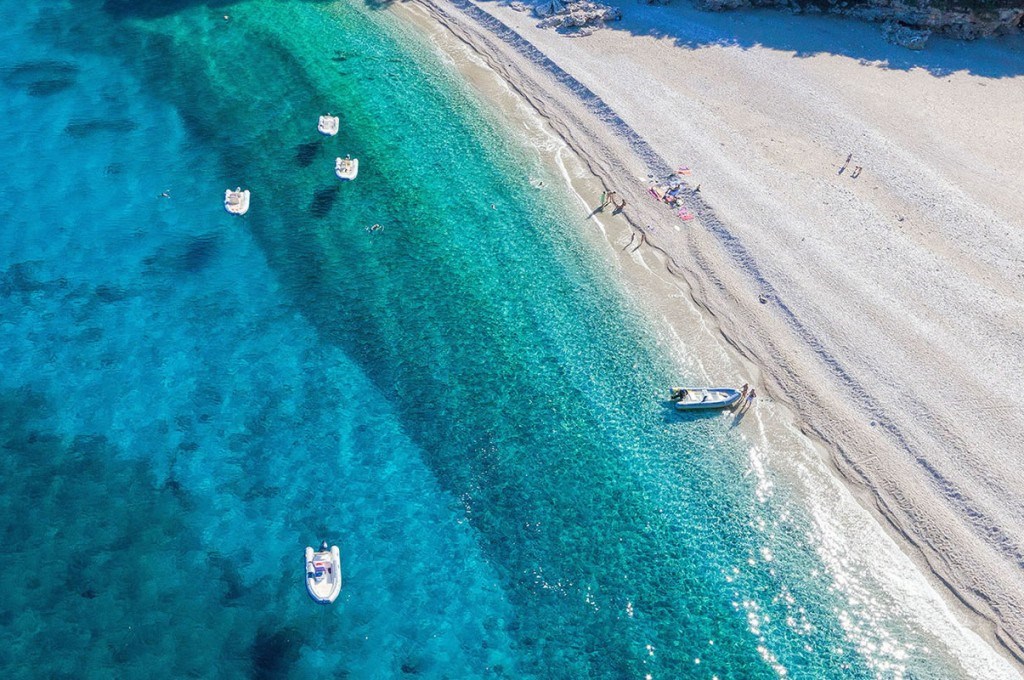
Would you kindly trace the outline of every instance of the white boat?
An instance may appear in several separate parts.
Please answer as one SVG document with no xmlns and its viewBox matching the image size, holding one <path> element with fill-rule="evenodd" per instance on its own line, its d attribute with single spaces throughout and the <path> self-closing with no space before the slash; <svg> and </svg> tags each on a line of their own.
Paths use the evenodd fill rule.
<svg viewBox="0 0 1024 680">
<path fill-rule="evenodd" d="M 353 159 L 347 156 L 344 158 L 336 158 L 335 172 L 338 177 L 343 180 L 354 180 L 358 173 L 358 159 Z"/>
<path fill-rule="evenodd" d="M 342 579 L 339 548 L 335 546 L 328 547 L 326 540 L 321 545 L 319 550 L 314 551 L 312 547 L 307 546 L 305 550 L 306 586 L 311 598 L 321 604 L 333 603 L 341 591 Z"/>
<path fill-rule="evenodd" d="M 680 410 L 696 410 L 719 409 L 728 407 L 739 401 L 741 394 L 739 390 L 733 388 L 715 387 L 704 388 L 696 387 L 673 388 L 670 399 L 675 402 L 675 409 Z"/>
<path fill-rule="evenodd" d="M 328 114 L 326 115 L 320 115 L 318 123 L 318 131 L 322 134 L 329 136 L 336 136 L 339 130 L 339 118 Z"/>
<path fill-rule="evenodd" d="M 243 215 L 248 211 L 250 203 L 250 190 L 243 190 L 239 187 L 234 190 L 226 189 L 224 204 L 226 210 L 230 213 L 238 215 Z"/>
</svg>

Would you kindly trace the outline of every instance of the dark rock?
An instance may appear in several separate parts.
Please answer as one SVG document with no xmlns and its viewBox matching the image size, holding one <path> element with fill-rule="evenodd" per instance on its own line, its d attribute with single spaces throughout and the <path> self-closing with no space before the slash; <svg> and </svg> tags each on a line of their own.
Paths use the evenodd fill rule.
<svg viewBox="0 0 1024 680">
<path fill-rule="evenodd" d="M 893 44 L 915 50 L 922 50 L 931 34 L 931 31 L 926 29 L 914 29 L 892 21 L 886 21 L 882 27 L 883 35 L 887 41 Z"/>
</svg>

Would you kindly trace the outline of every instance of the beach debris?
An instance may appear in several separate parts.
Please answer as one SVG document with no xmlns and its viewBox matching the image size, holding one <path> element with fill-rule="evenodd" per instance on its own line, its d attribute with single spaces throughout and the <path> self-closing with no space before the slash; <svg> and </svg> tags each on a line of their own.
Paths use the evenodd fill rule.
<svg viewBox="0 0 1024 680">
<path fill-rule="evenodd" d="M 923 50 L 932 30 L 911 28 L 897 21 L 885 21 L 882 26 L 882 30 L 883 36 L 887 42 L 913 50 Z"/>
<path fill-rule="evenodd" d="M 541 28 L 552 28 L 561 33 L 574 36 L 584 36 L 592 34 L 595 29 L 603 27 L 606 22 L 617 21 L 622 18 L 622 13 L 618 8 L 586 0 L 572 0 L 564 3 L 560 0 L 544 0 L 533 5 L 533 14 L 542 19 L 537 25 Z"/>
<path fill-rule="evenodd" d="M 857 165 L 859 166 L 856 166 L 851 174 L 851 178 L 855 178 L 859 177 L 862 171 L 862 166 Z"/>
</svg>

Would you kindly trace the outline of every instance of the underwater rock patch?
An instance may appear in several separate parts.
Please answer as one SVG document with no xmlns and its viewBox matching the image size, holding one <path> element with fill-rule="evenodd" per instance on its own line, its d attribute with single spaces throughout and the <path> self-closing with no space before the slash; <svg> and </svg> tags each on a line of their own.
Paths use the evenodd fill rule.
<svg viewBox="0 0 1024 680">
<path fill-rule="evenodd" d="M 323 188 L 316 191 L 310 209 L 311 214 L 318 218 L 322 218 L 328 215 L 334 204 L 337 198 L 339 190 L 339 186 L 334 186 L 327 188 Z"/>
<path fill-rule="evenodd" d="M 96 134 L 105 133 L 109 133 L 126 134 L 136 129 L 138 124 L 133 121 L 126 119 L 105 120 L 99 119 L 83 121 L 69 123 L 65 128 L 65 133 L 76 139 L 82 139 Z"/>
<path fill-rule="evenodd" d="M 4 84 L 10 87 L 27 91 L 31 96 L 42 97 L 56 94 L 71 87 L 76 83 L 79 70 L 73 63 L 55 60 L 42 60 L 40 61 L 24 62 L 16 65 L 4 74 L 3 79 Z"/>
</svg>

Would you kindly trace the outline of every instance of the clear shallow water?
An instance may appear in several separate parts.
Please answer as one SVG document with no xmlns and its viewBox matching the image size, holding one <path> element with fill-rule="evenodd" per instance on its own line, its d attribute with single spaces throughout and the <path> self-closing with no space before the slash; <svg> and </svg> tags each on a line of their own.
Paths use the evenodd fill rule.
<svg viewBox="0 0 1024 680">
<path fill-rule="evenodd" d="M 235 6 L 83 2 L 3 10 L 0 195 L 0 471 L 3 475 L 0 664 L 18 675 L 83 676 L 295 676 L 323 669 L 350 677 L 891 677 L 949 677 L 961 671 L 867 592 L 856 602 L 830 576 L 809 516 L 783 486 L 765 495 L 742 442 L 721 418 L 677 419 L 656 398 L 678 377 L 601 262 L 575 234 L 580 216 L 530 179 L 555 185 L 531 151 L 509 136 L 429 50 L 388 16 L 358 5 L 269 2 Z M 336 606 L 318 609 L 304 596 L 300 551 L 323 536 L 341 545 L 346 584 Z M 252 210 L 239 220 L 221 210 L 222 189 L 239 183 L 253 190 Z M 358 181 L 341 186 L 333 177 L 333 157 L 346 152 L 362 159 Z M 316 114 L 339 113 L 343 133 L 331 140 L 315 135 Z"/>
</svg>

